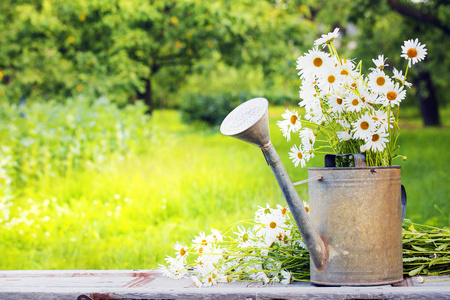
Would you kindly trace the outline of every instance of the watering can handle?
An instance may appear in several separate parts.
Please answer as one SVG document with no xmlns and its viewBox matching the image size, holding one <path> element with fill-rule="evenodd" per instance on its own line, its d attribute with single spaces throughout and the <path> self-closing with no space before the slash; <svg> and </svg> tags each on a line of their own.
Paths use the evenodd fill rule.
<svg viewBox="0 0 450 300">
<path fill-rule="evenodd" d="M 406 210 L 407 202 L 407 197 L 406 190 L 403 184 L 401 184 L 401 196 L 402 214 L 402 223 L 403 223 Z"/>
</svg>

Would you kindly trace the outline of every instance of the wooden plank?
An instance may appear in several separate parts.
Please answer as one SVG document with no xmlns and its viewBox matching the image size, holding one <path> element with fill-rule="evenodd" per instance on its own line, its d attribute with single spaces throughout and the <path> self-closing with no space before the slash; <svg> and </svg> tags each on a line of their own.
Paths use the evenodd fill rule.
<svg viewBox="0 0 450 300">
<path fill-rule="evenodd" d="M 0 299 L 4 300 L 17 299 L 30 299 L 45 300 L 54 299 L 69 300 L 154 299 L 239 299 L 248 300 L 271 299 L 450 299 L 450 281 L 441 281 L 445 279 L 450 280 L 449 276 L 443 277 L 426 277 L 423 284 L 417 282 L 417 278 L 411 278 L 409 283 L 404 286 L 393 287 L 389 285 L 369 287 L 323 287 L 304 282 L 298 282 L 288 285 L 273 283 L 266 285 L 259 283 L 248 283 L 240 282 L 228 284 L 219 284 L 212 287 L 197 288 L 189 278 L 174 280 L 162 277 L 158 271 L 152 270 L 50 270 L 46 271 L 0 271 Z"/>
</svg>

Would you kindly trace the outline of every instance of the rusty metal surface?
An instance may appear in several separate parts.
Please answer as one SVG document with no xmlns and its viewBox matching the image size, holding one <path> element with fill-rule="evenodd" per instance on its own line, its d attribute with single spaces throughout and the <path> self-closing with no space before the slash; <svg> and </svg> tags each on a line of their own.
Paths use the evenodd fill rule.
<svg viewBox="0 0 450 300">
<path fill-rule="evenodd" d="M 403 277 L 401 222 L 402 224 L 400 180 L 401 171 L 399 166 L 386 167 L 325 168 L 308 168 L 309 177 L 323 176 L 322 181 L 312 181 L 308 185 L 310 212 L 311 222 L 324 241 L 328 252 L 327 267 L 321 271 L 311 265 L 311 281 L 318 284 L 327 285 L 376 285 L 389 284 L 401 281 Z"/>
</svg>

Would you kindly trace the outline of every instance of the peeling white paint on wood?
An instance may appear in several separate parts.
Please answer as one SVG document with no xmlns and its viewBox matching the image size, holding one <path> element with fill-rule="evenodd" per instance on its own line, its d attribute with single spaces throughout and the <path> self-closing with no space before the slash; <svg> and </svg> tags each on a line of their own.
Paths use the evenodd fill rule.
<svg viewBox="0 0 450 300">
<path fill-rule="evenodd" d="M 416 277 L 409 281 L 410 286 L 394 287 L 389 285 L 370 287 L 323 287 L 304 282 L 297 282 L 289 285 L 273 284 L 265 285 L 258 283 L 248 283 L 240 282 L 228 284 L 220 284 L 212 287 L 202 288 L 196 288 L 191 279 L 174 280 L 162 277 L 158 271 L 152 270 L 49 270 L 47 271 L 0 271 L 0 299 L 4 300 L 17 299 L 73 300 L 128 299 L 241 299 L 245 300 L 270 299 L 450 299 L 450 281 L 442 281 L 442 279 L 450 280 L 449 276 L 441 277 L 426 277 L 423 284 L 417 282 Z"/>
</svg>

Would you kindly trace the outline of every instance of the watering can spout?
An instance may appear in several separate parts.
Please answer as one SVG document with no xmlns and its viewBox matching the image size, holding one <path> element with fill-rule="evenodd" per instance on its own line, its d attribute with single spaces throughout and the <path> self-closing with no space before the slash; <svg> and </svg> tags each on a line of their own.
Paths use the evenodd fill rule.
<svg viewBox="0 0 450 300">
<path fill-rule="evenodd" d="M 315 229 L 310 220 L 301 200 L 296 191 L 294 186 L 281 162 L 280 158 L 270 141 L 269 131 L 268 110 L 268 101 L 263 98 L 256 98 L 244 102 L 229 113 L 222 123 L 220 129 L 221 133 L 225 135 L 234 137 L 260 147 L 265 157 L 267 162 L 271 167 L 290 209 L 298 228 L 307 247 L 315 266 L 319 270 L 325 269 L 327 260 L 327 251 L 324 242 Z"/>
</svg>

